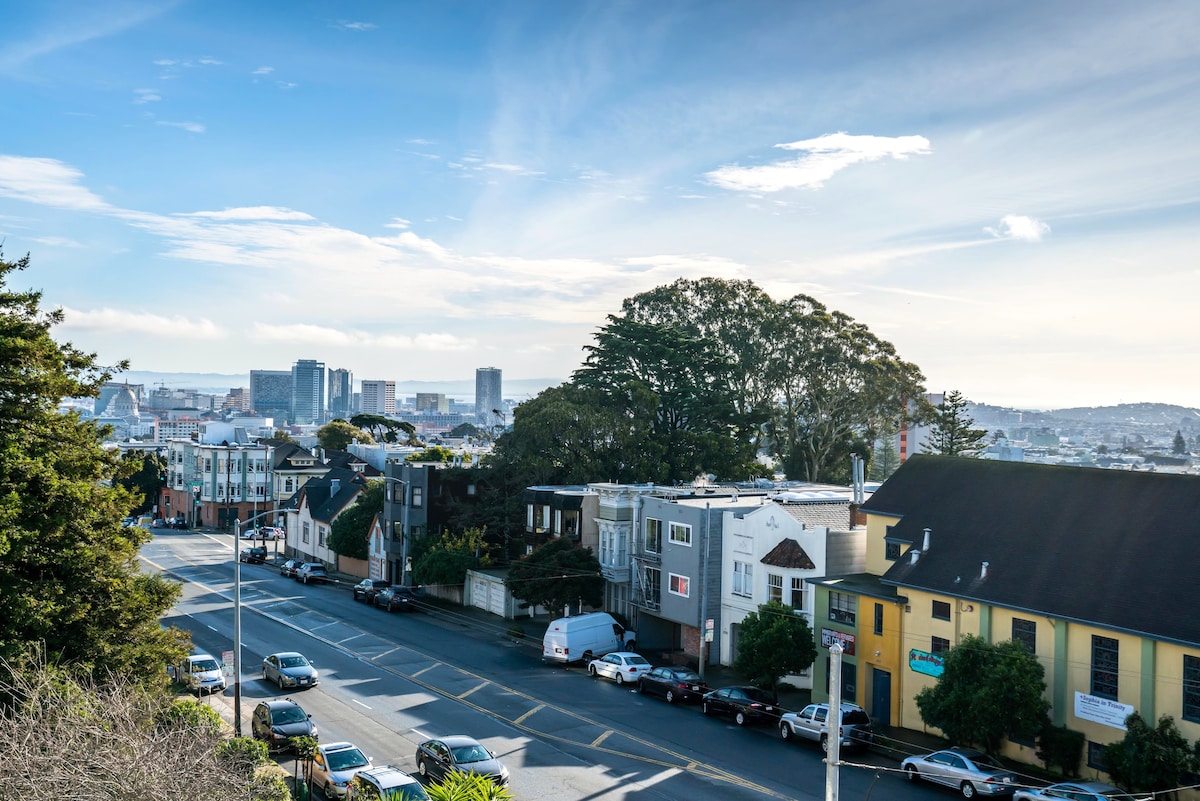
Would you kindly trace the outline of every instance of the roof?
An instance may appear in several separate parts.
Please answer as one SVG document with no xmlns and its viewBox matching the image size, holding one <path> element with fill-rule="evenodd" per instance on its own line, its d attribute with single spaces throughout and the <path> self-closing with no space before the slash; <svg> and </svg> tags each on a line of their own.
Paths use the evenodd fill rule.
<svg viewBox="0 0 1200 801">
<path fill-rule="evenodd" d="M 307 503 L 313 520 L 331 521 L 347 506 L 351 503 L 364 488 L 364 478 L 353 470 L 342 468 L 331 468 L 322 476 L 312 478 L 302 487 L 301 492 Z M 337 492 L 332 492 L 335 481 L 337 485 Z"/>
<path fill-rule="evenodd" d="M 864 512 L 899 517 L 889 534 L 914 544 L 883 576 L 883 583 L 1006 607 L 1190 645 L 1200 645 L 1200 617 L 1190 613 L 1200 599 L 1195 573 L 1197 546 L 1196 523 L 1200 518 L 1200 477 L 918 455 L 907 460 L 862 507 Z M 930 529 L 930 546 L 913 564 L 910 551 L 922 548 L 925 528 Z"/>
<path fill-rule="evenodd" d="M 779 507 L 792 517 L 806 526 L 811 527 L 823 526 L 835 531 L 843 531 L 851 528 L 850 504 L 848 499 L 829 501 L 779 502 Z"/>
<path fill-rule="evenodd" d="M 759 561 L 763 564 L 788 569 L 815 569 L 815 564 L 795 539 L 785 538 Z"/>
</svg>

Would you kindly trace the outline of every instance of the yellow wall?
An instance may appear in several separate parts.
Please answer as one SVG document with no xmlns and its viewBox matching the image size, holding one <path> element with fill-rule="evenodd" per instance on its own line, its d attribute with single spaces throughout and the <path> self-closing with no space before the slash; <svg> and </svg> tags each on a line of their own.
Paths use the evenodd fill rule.
<svg viewBox="0 0 1200 801">
<path fill-rule="evenodd" d="M 872 667 L 887 672 L 891 675 L 890 714 L 891 720 L 878 722 L 899 726 L 899 711 L 901 707 L 901 671 L 908 668 L 899 658 L 899 646 L 902 607 L 891 601 L 881 600 L 865 596 L 859 596 L 858 628 L 857 633 L 858 641 L 856 647 L 859 695 L 857 700 L 877 721 L 881 711 L 873 709 Z M 883 635 L 874 635 L 874 607 L 876 603 L 883 604 Z"/>
<path fill-rule="evenodd" d="M 886 549 L 884 539 L 887 527 L 899 522 L 898 518 L 869 514 L 867 518 L 867 536 L 866 569 L 868 573 L 875 575 L 882 575 L 896 562 L 885 559 Z"/>
</svg>

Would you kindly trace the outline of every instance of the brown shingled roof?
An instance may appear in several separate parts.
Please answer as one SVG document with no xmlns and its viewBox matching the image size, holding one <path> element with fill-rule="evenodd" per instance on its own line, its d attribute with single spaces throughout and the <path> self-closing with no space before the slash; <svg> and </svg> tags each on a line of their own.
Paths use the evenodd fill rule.
<svg viewBox="0 0 1200 801">
<path fill-rule="evenodd" d="M 761 563 L 772 566 L 791 569 L 815 569 L 815 565 L 811 559 L 796 540 L 788 538 L 783 540 L 761 559 Z"/>
</svg>

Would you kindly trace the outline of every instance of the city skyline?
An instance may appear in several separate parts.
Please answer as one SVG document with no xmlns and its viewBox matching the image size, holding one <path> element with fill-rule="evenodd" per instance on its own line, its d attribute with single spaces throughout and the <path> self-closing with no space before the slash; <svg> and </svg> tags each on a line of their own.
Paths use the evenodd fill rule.
<svg viewBox="0 0 1200 801">
<path fill-rule="evenodd" d="M 968 6 L 942 2 L 842 6 L 503 2 L 468 7 L 336 7 L 316 2 L 240 5 L 123 1 L 103 6 L 69 1 L 59 4 L 9 4 L 10 35 L 0 47 L 0 86 L 20 117 L 0 138 L 0 236 L 7 259 L 31 253 L 31 269 L 10 277 L 10 289 L 42 289 L 44 305 L 66 312 L 53 335 L 136 371 L 233 373 L 286 369 L 303 357 L 366 379 L 445 381 L 493 364 L 509 379 L 569 379 L 596 331 L 627 297 L 682 278 L 749 279 L 780 300 L 802 292 L 858 320 L 923 370 L 930 393 L 957 389 L 974 402 L 1033 409 L 1154 402 L 1196 406 L 1192 299 L 1200 290 L 1195 237 L 1200 169 L 1194 132 L 1200 108 L 1200 6 L 1170 1 L 1143 8 L 1117 2 Z"/>
</svg>

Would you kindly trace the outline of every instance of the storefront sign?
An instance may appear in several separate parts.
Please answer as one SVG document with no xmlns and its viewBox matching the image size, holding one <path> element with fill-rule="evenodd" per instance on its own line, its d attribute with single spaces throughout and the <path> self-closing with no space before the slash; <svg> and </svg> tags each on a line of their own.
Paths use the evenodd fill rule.
<svg viewBox="0 0 1200 801">
<path fill-rule="evenodd" d="M 1074 713 L 1076 717 L 1108 726 L 1124 731 L 1126 718 L 1135 711 L 1134 706 L 1116 701 L 1102 698 L 1076 691 Z"/>
<path fill-rule="evenodd" d="M 935 677 L 941 676 L 944 671 L 944 661 L 942 655 L 913 649 L 909 653 L 909 668 L 915 672 Z"/>
<path fill-rule="evenodd" d="M 828 648 L 832 646 L 835 641 L 842 646 L 844 654 L 850 656 L 855 655 L 855 635 L 826 628 L 821 628 L 821 643 L 823 647 Z"/>
</svg>

